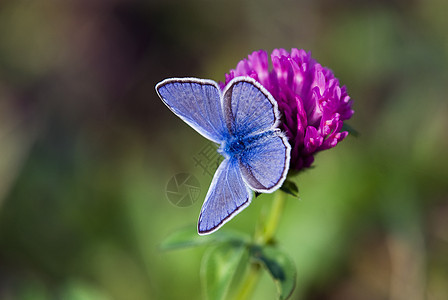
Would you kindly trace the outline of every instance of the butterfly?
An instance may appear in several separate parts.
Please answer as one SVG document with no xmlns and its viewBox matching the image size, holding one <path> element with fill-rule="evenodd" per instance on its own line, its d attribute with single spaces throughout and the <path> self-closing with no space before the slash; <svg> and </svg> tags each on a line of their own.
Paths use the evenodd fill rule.
<svg viewBox="0 0 448 300">
<path fill-rule="evenodd" d="M 170 110 L 207 139 L 219 145 L 218 151 L 224 158 L 215 173 L 201 209 L 197 230 L 200 235 L 209 234 L 217 230 L 250 204 L 252 197 L 252 191 L 260 193 L 270 193 L 281 187 L 288 173 L 291 147 L 286 136 L 278 127 L 281 119 L 276 100 L 260 83 L 250 77 L 245 76 L 232 79 L 222 91 L 214 80 L 191 78 L 170 78 L 162 81 L 156 85 L 157 94 Z"/>
</svg>

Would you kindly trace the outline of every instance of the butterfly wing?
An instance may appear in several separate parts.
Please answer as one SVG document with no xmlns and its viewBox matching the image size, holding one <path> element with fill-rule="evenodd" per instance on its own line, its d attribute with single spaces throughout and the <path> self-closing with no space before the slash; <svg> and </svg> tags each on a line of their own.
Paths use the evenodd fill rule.
<svg viewBox="0 0 448 300">
<path fill-rule="evenodd" d="M 239 166 L 244 180 L 249 186 L 252 189 L 259 192 L 272 192 L 282 185 L 289 169 L 290 153 L 290 145 L 285 135 L 276 128 L 279 123 L 280 119 L 277 103 L 270 93 L 260 84 L 249 77 L 236 77 L 226 86 L 223 96 L 223 106 L 226 125 L 232 135 L 246 141 L 246 149 L 238 155 Z"/>
<path fill-rule="evenodd" d="M 288 173 L 290 160 L 290 150 L 291 148 L 285 135 L 277 129 L 275 129 L 250 137 L 251 143 L 243 153 L 238 157 L 240 170 L 244 180 L 249 186 L 254 191 L 267 193 L 272 192 L 282 185 Z"/>
<path fill-rule="evenodd" d="M 280 119 L 277 103 L 270 93 L 259 83 L 250 77 L 237 77 L 230 81 L 223 92 L 223 108 L 226 125 L 230 132 L 235 135 L 246 136 L 265 131 L 277 126 Z"/>
<path fill-rule="evenodd" d="M 159 96 L 169 109 L 202 135 L 208 139 L 217 143 L 222 141 L 227 131 L 224 121 L 220 91 L 216 81 L 193 78 L 170 78 L 161 82 L 156 85 L 156 90 Z"/>
<path fill-rule="evenodd" d="M 252 193 L 242 178 L 240 169 L 238 165 L 238 161 L 234 159 L 225 159 L 218 168 L 215 174 L 207 194 L 199 216 L 198 229 L 198 233 L 201 235 L 209 234 L 215 231 L 250 204 Z"/>
</svg>

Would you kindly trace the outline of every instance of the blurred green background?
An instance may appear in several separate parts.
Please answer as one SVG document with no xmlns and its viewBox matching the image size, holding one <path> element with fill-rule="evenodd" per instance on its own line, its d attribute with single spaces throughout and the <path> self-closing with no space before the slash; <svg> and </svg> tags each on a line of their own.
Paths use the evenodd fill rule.
<svg viewBox="0 0 448 300">
<path fill-rule="evenodd" d="M 204 248 L 162 252 L 157 247 L 166 236 L 180 227 L 195 224 L 211 178 L 193 160 L 208 142 L 171 113 L 155 95 L 155 83 L 167 77 L 188 76 L 224 80 L 224 74 L 255 49 L 294 48 L 309 49 L 320 63 L 332 69 L 354 100 L 355 115 L 349 123 L 361 133 L 357 138 L 350 136 L 334 149 L 318 154 L 313 168 L 298 177 L 301 200 L 289 198 L 278 234 L 280 245 L 293 258 L 298 271 L 297 286 L 292 299 L 448 299 L 448 2 L 444 0 L 381 1 L 329 0 L 168 1 L 90 0 L 1 0 L 0 8 L 0 299 L 201 299 L 200 264 Z M 199 200 L 189 207 L 177 207 L 168 201 L 165 187 L 172 176 L 184 172 L 194 175 L 201 182 Z M 271 201 L 270 195 L 262 195 L 225 227 L 252 232 L 261 209 Z M 275 299 L 276 289 L 268 275 L 263 275 L 253 299 Z"/>
</svg>

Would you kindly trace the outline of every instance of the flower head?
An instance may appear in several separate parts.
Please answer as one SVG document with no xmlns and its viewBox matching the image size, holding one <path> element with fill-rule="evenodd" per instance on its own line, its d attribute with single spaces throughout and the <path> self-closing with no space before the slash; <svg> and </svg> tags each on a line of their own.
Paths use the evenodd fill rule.
<svg viewBox="0 0 448 300">
<path fill-rule="evenodd" d="M 225 83 L 220 83 L 222 88 L 233 78 L 239 76 L 250 76 L 262 84 L 272 95 L 276 100 L 282 116 L 282 121 L 280 128 L 287 134 L 291 147 L 291 154 L 290 169 L 300 170 L 311 166 L 314 160 L 314 153 L 334 147 L 347 136 L 348 132 L 342 130 L 343 121 L 349 119 L 353 114 L 351 107 L 351 101 L 344 86 L 340 86 L 338 79 L 334 77 L 332 71 L 322 66 L 311 57 L 311 53 L 293 48 L 290 53 L 283 49 L 276 49 L 271 53 L 272 70 L 269 69 L 268 54 L 263 50 L 256 51 L 238 63 L 236 68 L 225 75 Z"/>
</svg>

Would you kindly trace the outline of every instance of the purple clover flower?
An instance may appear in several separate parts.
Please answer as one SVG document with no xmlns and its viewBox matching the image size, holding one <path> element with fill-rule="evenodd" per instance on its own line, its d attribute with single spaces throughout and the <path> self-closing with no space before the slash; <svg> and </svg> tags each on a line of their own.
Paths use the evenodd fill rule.
<svg viewBox="0 0 448 300">
<path fill-rule="evenodd" d="M 348 131 L 342 131 L 343 121 L 349 119 L 355 113 L 351 108 L 352 101 L 348 95 L 345 86 L 341 87 L 338 80 L 330 70 L 322 66 L 313 59 L 310 52 L 293 48 L 290 53 L 283 49 L 274 49 L 271 55 L 273 70 L 269 70 L 268 54 L 263 50 L 256 51 L 238 63 L 236 68 L 225 75 L 225 83 L 220 83 L 222 89 L 233 78 L 239 76 L 250 76 L 259 82 L 271 93 L 278 103 L 279 110 L 282 114 L 282 121 L 280 128 L 287 134 L 291 147 L 290 169 L 299 170 L 310 167 L 314 160 L 314 153 L 334 147 L 348 135 Z"/>
</svg>

